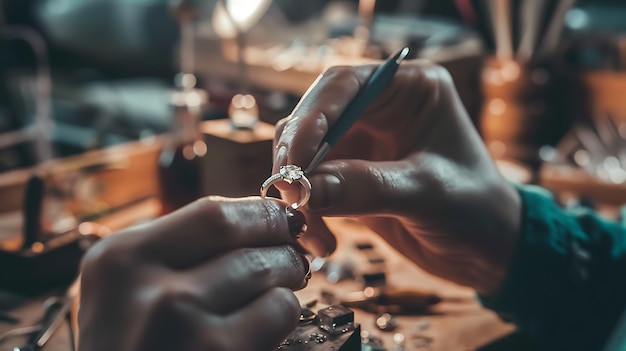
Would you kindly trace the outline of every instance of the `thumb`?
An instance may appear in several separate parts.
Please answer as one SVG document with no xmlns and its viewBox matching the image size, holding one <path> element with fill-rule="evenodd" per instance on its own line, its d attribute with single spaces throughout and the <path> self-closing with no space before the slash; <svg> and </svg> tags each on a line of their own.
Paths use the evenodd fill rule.
<svg viewBox="0 0 626 351">
<path fill-rule="evenodd" d="M 395 215 L 406 212 L 423 188 L 423 183 L 419 179 L 418 169 L 421 168 L 416 163 L 407 161 L 398 161 L 376 162 L 361 160 L 335 160 L 323 163 L 310 178 L 312 185 L 311 199 L 308 204 L 309 210 L 319 215 L 332 216 L 373 215 Z"/>
</svg>

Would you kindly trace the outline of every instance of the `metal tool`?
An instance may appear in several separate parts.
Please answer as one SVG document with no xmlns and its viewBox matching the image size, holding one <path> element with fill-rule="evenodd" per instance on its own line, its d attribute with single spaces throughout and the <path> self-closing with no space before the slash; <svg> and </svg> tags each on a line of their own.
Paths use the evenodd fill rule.
<svg viewBox="0 0 626 351">
<path fill-rule="evenodd" d="M 25 345 L 14 347 L 13 351 L 38 351 L 47 344 L 50 339 L 69 315 L 69 314 L 78 294 L 80 277 L 70 285 L 63 297 L 54 297 L 50 298 L 44 302 L 45 311 L 41 321 L 38 325 L 34 326 L 38 328 L 29 339 Z M 74 349 L 74 340 L 70 340 Z"/>
<path fill-rule="evenodd" d="M 64 298 L 53 298 L 48 300 L 46 311 L 39 326 L 39 330 L 35 332 L 25 345 L 13 348 L 13 351 L 36 351 L 41 349 L 49 341 L 52 336 L 67 317 L 74 302 L 74 297 L 66 297 Z"/>
<path fill-rule="evenodd" d="M 24 223 L 22 249 L 29 249 L 36 242 L 40 240 L 42 228 L 41 221 L 43 201 L 45 194 L 45 181 L 38 175 L 34 174 L 29 179 L 26 185 L 26 188 L 23 207 Z"/>
<path fill-rule="evenodd" d="M 543 36 L 543 39 L 540 45 L 539 54 L 546 55 L 555 52 L 564 26 L 565 14 L 571 9 L 575 2 L 575 0 L 559 0 L 555 10 L 551 18 L 547 29 Z"/>
<path fill-rule="evenodd" d="M 40 331 L 42 326 L 38 325 L 32 325 L 34 326 L 30 326 L 12 329 L 4 333 L 0 334 L 0 343 L 1 343 L 8 339 L 15 337 L 23 336 L 32 334 Z"/>
<path fill-rule="evenodd" d="M 401 63 L 409 53 L 409 48 L 405 47 L 391 57 L 373 73 L 361 90 L 357 94 L 329 130 L 322 140 L 316 154 L 309 165 L 305 170 L 307 174 L 316 168 L 333 146 L 340 140 L 367 108 L 387 87 L 391 82 Z"/>
<path fill-rule="evenodd" d="M 516 56 L 523 61 L 528 61 L 532 59 L 536 46 L 539 37 L 539 33 L 544 12 L 547 5 L 547 1 L 541 0 L 525 0 L 521 5 L 521 16 L 520 21 L 521 27 L 521 36 Z"/>
<path fill-rule="evenodd" d="M 490 0 L 489 4 L 491 8 L 491 14 L 493 22 L 494 32 L 496 47 L 496 57 L 503 59 L 508 59 L 513 57 L 513 51 L 512 30 L 511 25 L 512 21 L 511 14 L 511 4 L 510 0 Z"/>
</svg>

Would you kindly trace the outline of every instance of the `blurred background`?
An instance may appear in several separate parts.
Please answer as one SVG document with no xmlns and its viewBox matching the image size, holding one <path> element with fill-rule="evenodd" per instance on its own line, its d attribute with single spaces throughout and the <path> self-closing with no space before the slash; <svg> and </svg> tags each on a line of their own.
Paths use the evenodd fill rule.
<svg viewBox="0 0 626 351">
<path fill-rule="evenodd" d="M 485 0 L 423 1 L 309 1 L 304 4 L 288 0 L 262 1 L 256 10 L 253 1 L 232 2 L 228 11 L 219 11 L 219 0 L 169 2 L 165 0 L 46 0 L 3 0 L 0 19 L 0 132 L 9 133 L 0 138 L 0 172 L 34 167 L 43 158 L 67 157 L 170 132 L 174 118 L 168 96 L 176 88 L 175 77 L 179 72 L 193 74 L 197 82 L 193 85 L 207 94 L 199 120 L 227 118 L 232 96 L 242 93 L 254 95 L 259 119 L 272 124 L 287 114 L 317 75 L 330 65 L 358 63 L 381 58 L 407 44 L 415 56 L 429 58 L 450 69 L 464 102 L 495 157 L 521 161 L 535 172 L 542 162 L 567 161 L 597 178 L 614 183 L 623 182 L 622 162 L 606 157 L 616 155 L 621 136 L 619 129 L 623 113 L 617 92 L 625 60 L 624 23 L 621 19 L 624 11 L 619 1 L 507 1 L 501 6 Z M 582 143 L 587 153 L 577 153 L 565 147 L 539 149 L 546 145 L 555 147 L 575 122 L 588 125 L 597 140 L 572 141 L 568 145 Z M 45 147 L 13 132 L 28 129 L 32 131 L 42 125 L 49 145 Z M 244 21 L 238 33 L 229 20 Z M 580 138 L 578 126 L 567 140 Z"/>
<path fill-rule="evenodd" d="M 624 62 L 621 34 L 625 26 L 619 1 L 578 1 L 562 13 L 558 1 L 511 1 L 506 9 L 492 8 L 488 1 L 365 1 L 366 5 L 353 1 L 308 1 L 305 5 L 295 1 L 281 0 L 262 3 L 259 15 L 246 25 L 247 89 L 258 90 L 261 120 L 272 122 L 284 115 L 319 72 L 329 65 L 382 58 L 403 45 L 412 46 L 414 55 L 432 59 L 450 67 L 469 110 L 478 123 L 485 99 L 477 94 L 505 94 L 503 90 L 516 90 L 507 95 L 532 94 L 524 90 L 548 90 L 535 93 L 541 96 L 558 90 L 558 96 L 549 95 L 549 102 L 560 97 L 571 105 L 576 93 L 562 90 L 594 88 L 563 83 L 585 80 L 587 72 L 619 72 Z M 164 0 L 123 1 L 71 0 L 2 0 L 2 82 L 0 132 L 13 131 L 24 127 L 34 120 L 37 99 L 49 99 L 49 114 L 55 125 L 49 132 L 54 156 L 65 156 L 139 139 L 143 136 L 168 132 L 172 117 L 166 100 L 159 94 L 173 86 L 175 74 L 182 70 L 179 49 L 182 23 L 171 2 Z M 237 92 L 240 79 L 236 69 L 237 46 L 231 42 L 228 18 L 220 18 L 216 0 L 191 0 L 193 28 L 191 35 L 195 44 L 187 53 L 196 61 L 192 68 L 201 88 L 211 96 L 204 119 L 226 117 L 230 93 Z M 536 120 L 552 119 L 537 138 L 549 144 L 562 136 L 568 122 L 591 112 L 577 113 L 550 110 L 547 117 L 526 122 L 513 118 L 511 129 L 523 129 Z M 34 152 L 22 144 L 10 150 L 2 149 L 0 169 L 7 170 L 28 167 L 36 163 Z M 534 74 L 554 88 L 522 87 L 524 77 Z M 37 96 L 37 72 L 50 80 L 47 97 Z M 530 150 L 495 148 L 497 152 L 519 158 L 532 158 Z M 508 18 L 499 20 L 494 11 L 506 11 Z M 508 80 L 515 70 L 521 71 L 514 81 Z M 506 67 L 498 73 L 509 60 L 519 68 Z M 482 128 L 489 135 L 495 128 Z M 483 116 L 489 123 L 494 116 Z"/>
<path fill-rule="evenodd" d="M 288 114 L 315 78 L 329 66 L 382 60 L 404 46 L 410 46 L 412 58 L 427 58 L 449 69 L 468 112 L 504 175 L 515 182 L 540 184 L 553 192 L 565 207 L 592 207 L 611 219 L 623 220 L 621 206 L 626 200 L 626 83 L 626 3 L 616 0 L 353 0 L 0 0 L 0 267 L 16 267 L 0 274 L 0 289 L 33 296 L 73 281 L 82 252 L 99 237 L 139 221 L 169 212 L 201 196 L 212 193 L 230 196 L 254 195 L 271 170 L 271 144 L 275 123 Z M 494 340 L 507 333 L 495 333 Z"/>
</svg>

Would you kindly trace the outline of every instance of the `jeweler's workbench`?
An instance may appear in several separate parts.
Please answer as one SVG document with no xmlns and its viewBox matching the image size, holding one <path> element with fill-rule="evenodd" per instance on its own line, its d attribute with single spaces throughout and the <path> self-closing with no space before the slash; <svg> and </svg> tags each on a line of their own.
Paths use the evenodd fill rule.
<svg viewBox="0 0 626 351">
<path fill-rule="evenodd" d="M 375 322 L 377 315 L 354 309 L 356 323 L 360 324 L 361 330 L 381 339 L 387 350 L 394 350 L 394 338 L 403 337 L 406 350 L 444 350 L 448 351 L 461 350 L 472 350 L 482 347 L 513 332 L 514 326 L 502 322 L 496 314 L 481 307 L 474 297 L 473 291 L 453 284 L 429 275 L 401 256 L 387 245 L 383 240 L 354 220 L 334 218 L 327 220 L 329 226 L 338 237 L 338 249 L 329 259 L 340 260 L 354 254 L 354 246 L 356 242 L 370 242 L 385 260 L 387 285 L 397 288 L 412 288 L 435 293 L 445 300 L 432 307 L 427 315 L 393 316 L 399 324 L 393 331 L 384 332 L 377 328 Z M 322 291 L 340 294 L 362 290 L 363 286 L 360 282 L 347 280 L 333 284 L 329 283 L 323 273 L 314 273 L 307 288 L 296 293 L 303 304 L 313 300 L 322 301 L 320 295 Z M 103 219 L 104 224 L 116 229 L 126 226 L 143 218 L 150 218 L 158 212 L 158 205 L 153 199 L 128 209 L 122 214 Z M 19 325 L 0 324 L 0 333 L 36 321 L 41 312 L 44 297 L 24 304 L 10 313 L 23 320 Z M 66 325 L 57 331 L 45 350 L 52 351 L 68 351 L 69 334 Z M 13 338 L 0 343 L 0 351 L 11 350 L 24 339 Z M 324 304 L 320 302 L 313 309 L 321 308 Z"/>
<path fill-rule="evenodd" d="M 473 291 L 435 277 L 425 272 L 395 251 L 383 240 L 370 230 L 354 220 L 348 219 L 333 218 L 326 221 L 337 237 L 339 247 L 330 259 L 340 260 L 355 255 L 355 244 L 367 241 L 375 247 L 379 256 L 384 257 L 386 268 L 386 285 L 396 288 L 414 289 L 426 292 L 432 292 L 442 297 L 444 301 L 430 308 L 428 314 L 405 316 L 394 316 L 398 322 L 398 327 L 391 331 L 383 332 L 376 325 L 377 313 L 370 313 L 355 309 L 355 321 L 361 325 L 361 330 L 381 338 L 386 349 L 393 350 L 395 345 L 394 338 L 403 337 L 406 350 L 444 350 L 448 351 L 459 350 L 473 350 L 484 346 L 513 332 L 515 328 L 510 324 L 503 323 L 495 313 L 482 307 L 476 300 Z M 362 290 L 364 285 L 356 281 L 345 281 L 334 284 L 329 283 L 323 273 L 314 273 L 308 287 L 296 293 L 302 303 L 316 299 L 320 299 L 321 291 L 329 291 L 337 295 Z"/>
</svg>

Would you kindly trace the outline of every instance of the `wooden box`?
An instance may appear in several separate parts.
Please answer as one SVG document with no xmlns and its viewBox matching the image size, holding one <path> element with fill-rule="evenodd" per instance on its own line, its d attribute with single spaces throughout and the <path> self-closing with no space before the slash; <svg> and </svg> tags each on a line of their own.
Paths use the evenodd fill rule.
<svg viewBox="0 0 626 351">
<path fill-rule="evenodd" d="M 202 123 L 200 128 L 205 137 L 205 141 L 207 145 L 207 155 L 203 158 L 202 171 L 203 182 L 202 195 L 219 195 L 231 197 L 237 197 L 255 195 L 259 195 L 261 183 L 271 175 L 272 165 L 272 146 L 275 129 L 273 125 L 259 121 L 254 130 L 237 130 L 233 129 L 229 120 L 213 120 Z M 274 192 L 271 196 L 277 196 Z"/>
</svg>

